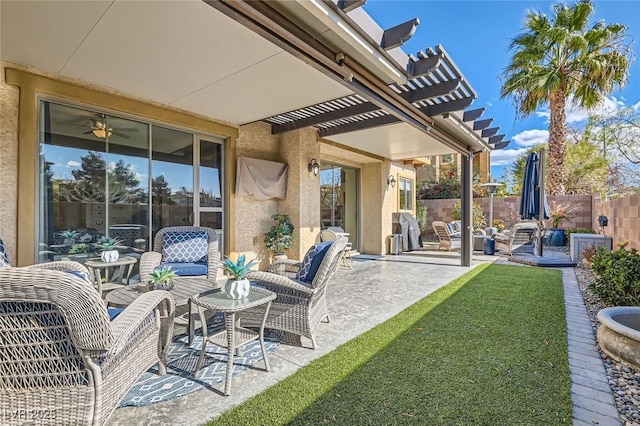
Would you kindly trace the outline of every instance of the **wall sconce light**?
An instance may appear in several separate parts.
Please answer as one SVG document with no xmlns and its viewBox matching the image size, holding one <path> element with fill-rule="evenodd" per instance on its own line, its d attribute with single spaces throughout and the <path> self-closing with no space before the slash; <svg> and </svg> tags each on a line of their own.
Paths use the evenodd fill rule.
<svg viewBox="0 0 640 426">
<path fill-rule="evenodd" d="M 318 175 L 320 170 L 320 166 L 318 162 L 317 162 L 315 158 L 314 157 L 308 165 L 308 170 L 309 172 L 313 172 L 314 176 L 316 176 Z"/>
<path fill-rule="evenodd" d="M 396 186 L 396 180 L 393 175 L 389 175 L 387 179 L 387 182 L 392 188 Z"/>
</svg>

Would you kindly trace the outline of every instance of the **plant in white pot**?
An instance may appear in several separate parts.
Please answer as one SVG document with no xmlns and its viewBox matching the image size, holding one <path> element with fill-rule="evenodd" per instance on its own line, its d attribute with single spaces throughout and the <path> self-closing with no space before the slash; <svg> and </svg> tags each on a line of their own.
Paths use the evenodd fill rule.
<svg viewBox="0 0 640 426">
<path fill-rule="evenodd" d="M 100 241 L 96 243 L 96 247 L 102 250 L 100 258 L 104 262 L 116 262 L 119 258 L 119 253 L 115 248 L 123 242 L 116 238 L 102 237 Z"/>
<path fill-rule="evenodd" d="M 152 290 L 163 290 L 170 291 L 173 287 L 173 280 L 177 275 L 170 266 L 165 266 L 156 269 L 150 274 L 149 288 Z"/>
<path fill-rule="evenodd" d="M 247 296 L 250 290 L 250 283 L 246 276 L 257 262 L 256 260 L 252 260 L 246 264 L 246 255 L 240 255 L 236 261 L 226 258 L 222 263 L 220 267 L 230 276 L 225 286 L 225 293 L 229 298 L 236 299 L 241 299 Z"/>
</svg>

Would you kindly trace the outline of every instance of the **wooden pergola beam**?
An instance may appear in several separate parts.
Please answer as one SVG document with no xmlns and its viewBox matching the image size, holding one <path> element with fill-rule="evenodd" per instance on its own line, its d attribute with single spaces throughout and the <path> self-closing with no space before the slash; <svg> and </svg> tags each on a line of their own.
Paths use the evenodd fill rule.
<svg viewBox="0 0 640 426">
<path fill-rule="evenodd" d="M 498 132 L 500 128 L 498 127 L 495 127 L 491 128 L 487 128 L 483 130 L 482 129 L 481 137 L 486 138 L 493 136 Z"/>
<path fill-rule="evenodd" d="M 324 137 L 356 131 L 397 123 L 401 121 L 401 120 L 392 115 L 384 115 L 386 116 L 377 117 L 363 120 L 342 125 L 325 128 L 319 130 L 319 136 Z"/>
<path fill-rule="evenodd" d="M 385 50 L 389 50 L 401 46 L 414 35 L 417 27 L 421 23 L 417 17 L 413 19 L 405 22 L 388 29 L 384 30 L 380 46 Z"/>
<path fill-rule="evenodd" d="M 485 109 L 484 107 L 476 109 L 473 110 L 465 111 L 463 115 L 463 121 L 465 122 L 474 121 L 477 119 L 484 113 Z"/>
<path fill-rule="evenodd" d="M 473 130 L 475 131 L 484 129 L 488 127 L 493 122 L 493 118 L 489 118 L 491 119 L 487 119 L 474 121 L 473 126 Z"/>
</svg>

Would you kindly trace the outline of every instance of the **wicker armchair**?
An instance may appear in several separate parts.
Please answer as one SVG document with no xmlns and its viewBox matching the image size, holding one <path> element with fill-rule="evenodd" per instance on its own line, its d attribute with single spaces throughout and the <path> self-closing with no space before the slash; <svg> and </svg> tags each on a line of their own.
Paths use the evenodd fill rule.
<svg viewBox="0 0 640 426">
<path fill-rule="evenodd" d="M 461 247 L 461 238 L 460 233 L 452 233 L 449 227 L 445 222 L 439 221 L 433 221 L 432 226 L 435 233 L 439 239 L 439 250 L 443 249 L 448 251 L 455 250 L 459 250 Z"/>
<path fill-rule="evenodd" d="M 166 372 L 166 356 L 173 328 L 173 299 L 167 291 L 153 291 L 140 296 L 116 318 L 110 322 L 104 303 L 93 287 L 77 276 L 63 271 L 88 272 L 84 266 L 74 262 L 54 262 L 19 268 L 9 267 L 0 268 L 0 379 L 0 409 L 3 425 L 34 424 L 61 425 L 103 425 L 129 389 L 147 369 L 157 363 L 160 375 Z"/>
<path fill-rule="evenodd" d="M 311 283 L 307 283 L 295 279 L 298 270 L 303 266 L 302 262 L 289 259 L 273 263 L 266 272 L 253 271 L 248 274 L 247 278 L 275 293 L 277 298 L 273 301 L 264 327 L 268 329 L 274 329 L 311 339 L 312 348 L 316 348 L 315 333 L 320 322 L 326 318 L 329 322 L 329 317 L 326 299 L 326 291 L 328 282 L 341 260 L 342 254 L 348 243 L 348 239 L 340 236 L 328 249 Z M 262 310 L 249 310 L 239 313 L 240 322 L 245 326 L 260 326 L 262 318 Z"/>
<path fill-rule="evenodd" d="M 160 266 L 164 263 L 163 254 L 163 246 L 165 234 L 170 233 L 197 233 L 204 232 L 207 236 L 207 253 L 201 269 L 204 269 L 203 278 L 214 280 L 223 276 L 222 270 L 218 268 L 220 261 L 220 253 L 218 247 L 217 235 L 213 229 L 206 227 L 184 226 L 161 228 L 154 237 L 153 251 L 143 253 L 140 260 L 140 278 L 141 282 L 146 282 L 150 280 L 150 275 L 156 267 Z M 200 273 L 189 276 L 194 276 L 202 275 Z"/>
<path fill-rule="evenodd" d="M 535 222 L 521 222 L 513 225 L 510 230 L 495 234 L 491 237 L 495 240 L 496 250 L 505 252 L 509 255 L 520 253 L 533 253 L 533 246 L 532 242 L 538 230 L 538 224 Z M 529 250 L 522 247 L 526 245 L 530 246 Z"/>
</svg>

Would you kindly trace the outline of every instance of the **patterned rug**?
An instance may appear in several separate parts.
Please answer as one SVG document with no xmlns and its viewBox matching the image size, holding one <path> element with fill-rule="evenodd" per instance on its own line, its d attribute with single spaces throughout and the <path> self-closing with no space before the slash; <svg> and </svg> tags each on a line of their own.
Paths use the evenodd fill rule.
<svg viewBox="0 0 640 426">
<path fill-rule="evenodd" d="M 155 366 L 143 375 L 125 396 L 119 407 L 130 406 L 144 406 L 173 399 L 204 389 L 214 390 L 220 393 L 224 391 L 224 381 L 226 376 L 227 350 L 210 343 L 206 346 L 206 355 L 201 367 L 195 375 L 191 375 L 193 370 L 196 366 L 202 345 L 202 335 L 195 337 L 192 346 L 188 345 L 186 336 L 172 342 L 169 350 L 167 374 L 159 377 Z M 254 368 L 265 369 L 259 342 L 255 340 L 240 348 L 240 356 L 234 356 L 233 377 L 257 364 Z M 268 355 L 274 352 L 281 342 L 275 334 L 265 333 L 265 349 Z M 208 329 L 210 335 L 224 327 L 223 317 L 219 313 L 209 322 Z"/>
</svg>

